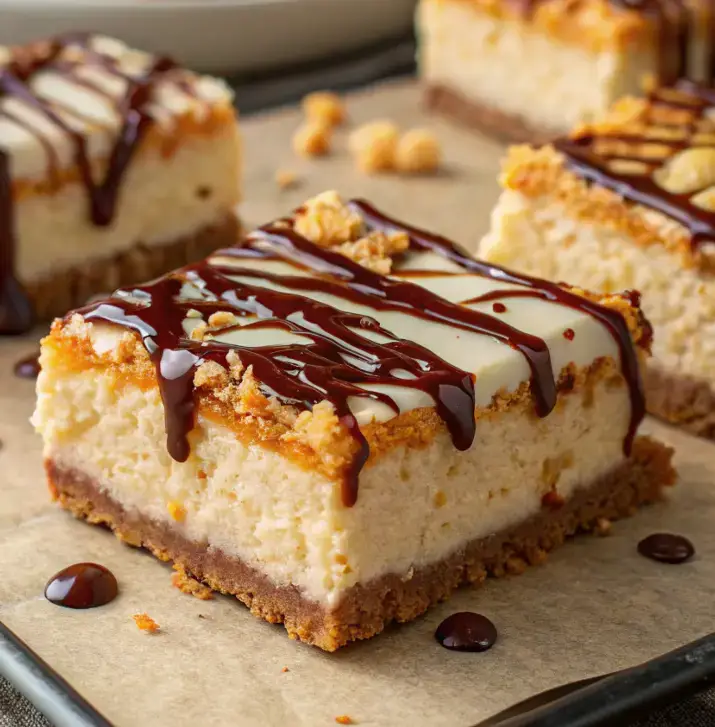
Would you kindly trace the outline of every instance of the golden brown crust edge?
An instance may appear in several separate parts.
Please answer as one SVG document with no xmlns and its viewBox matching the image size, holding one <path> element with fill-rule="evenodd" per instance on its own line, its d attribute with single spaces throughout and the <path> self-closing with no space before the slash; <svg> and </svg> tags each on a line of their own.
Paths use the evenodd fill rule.
<svg viewBox="0 0 715 727">
<path fill-rule="evenodd" d="M 470 543 L 462 550 L 438 563 L 416 569 L 411 579 L 405 580 L 398 574 L 387 575 L 367 584 L 360 584 L 349 591 L 335 610 L 331 611 L 303 597 L 297 587 L 276 586 L 260 573 L 241 561 L 187 540 L 166 525 L 156 523 L 138 514 L 125 511 L 81 473 L 62 469 L 49 460 L 46 465 L 51 492 L 61 505 L 79 518 L 111 528 L 120 539 L 132 545 L 145 547 L 161 560 L 171 561 L 194 577 L 218 591 L 235 596 L 249 607 L 253 614 L 272 623 L 283 623 L 290 637 L 332 652 L 352 641 L 369 638 L 381 632 L 391 622 L 406 622 L 412 620 L 465 584 L 479 585 L 489 576 L 520 573 L 529 565 L 543 562 L 547 553 L 578 532 L 594 530 L 603 519 L 612 520 L 632 515 L 639 506 L 660 499 L 663 488 L 675 482 L 675 473 L 671 465 L 672 450 L 653 440 L 643 437 L 636 440 L 631 458 L 611 473 L 576 495 L 558 510 L 546 508 L 534 518 L 510 530 Z"/>
</svg>

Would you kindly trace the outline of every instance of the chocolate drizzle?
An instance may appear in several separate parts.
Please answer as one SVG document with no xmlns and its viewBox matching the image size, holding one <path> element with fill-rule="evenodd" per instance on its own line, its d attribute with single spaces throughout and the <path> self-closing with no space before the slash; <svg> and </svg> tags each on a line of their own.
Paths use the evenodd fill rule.
<svg viewBox="0 0 715 727">
<path fill-rule="evenodd" d="M 108 226 L 113 220 L 123 178 L 134 154 L 152 121 L 146 109 L 157 83 L 177 67 L 169 58 L 158 58 L 143 72 L 132 75 L 121 70 L 116 59 L 91 48 L 91 35 L 73 34 L 54 39 L 39 46 L 25 57 L 20 53 L 5 67 L 0 69 L 0 98 L 11 97 L 32 108 L 60 130 L 72 144 L 74 160 L 87 193 L 90 220 L 97 226 Z M 51 102 L 36 94 L 29 85 L 33 75 L 40 71 L 51 71 L 113 103 L 120 125 L 110 152 L 104 177 L 99 181 L 95 179 L 85 134 L 63 119 L 62 113 L 83 120 L 76 109 L 61 107 L 55 99 Z M 16 278 L 14 261 L 16 244 L 13 226 L 13 196 L 11 174 L 8 153 L 0 151 L 0 333 L 19 333 L 29 329 L 33 319 L 30 302 Z M 127 82 L 124 96 L 117 98 L 77 75 L 77 70 L 88 64 L 100 67 L 106 72 Z M 48 178 L 56 183 L 59 177 L 57 154 L 43 134 L 31 124 L 23 122 L 7 109 L 0 108 L 0 118 L 4 117 L 31 133 L 45 149 L 48 157 Z M 63 57 L 63 51 L 72 45 L 82 50 L 82 58 L 73 60 Z M 187 93 L 191 87 L 181 79 L 176 80 Z"/>
<path fill-rule="evenodd" d="M 653 209 L 683 225 L 689 232 L 693 249 L 705 242 L 715 242 L 715 213 L 693 204 L 693 197 L 702 190 L 681 194 L 669 192 L 657 183 L 654 175 L 678 153 L 698 145 L 692 138 L 702 129 L 706 110 L 715 106 L 715 90 L 706 88 L 689 81 L 680 81 L 670 89 L 657 89 L 650 94 L 645 124 L 664 125 L 652 119 L 662 109 L 674 109 L 688 118 L 681 123 L 668 123 L 669 130 L 681 131 L 682 138 L 671 139 L 614 131 L 558 140 L 554 145 L 566 158 L 567 167 L 587 181 L 613 191 L 627 200 Z M 657 161 L 639 154 L 639 145 L 656 144 L 669 148 L 667 156 Z M 643 166 L 643 173 L 626 173 L 617 171 L 611 164 L 615 161 L 634 162 Z M 710 133 L 715 135 L 715 124 L 710 123 Z"/>
<path fill-rule="evenodd" d="M 447 300 L 407 280 L 379 275 L 335 252 L 316 245 L 297 234 L 289 218 L 264 227 L 249 235 L 239 246 L 220 251 L 210 260 L 187 266 L 149 284 L 123 291 L 79 311 L 87 321 L 102 321 L 139 332 L 155 367 L 164 407 L 168 449 L 174 460 L 185 461 L 190 453 L 189 434 L 195 425 L 194 374 L 201 362 L 214 361 L 229 369 L 229 353 L 234 351 L 245 368 L 250 367 L 264 395 L 307 411 L 323 400 L 331 402 L 340 420 L 355 440 L 352 462 L 344 473 L 343 502 L 350 507 L 357 501 L 359 474 L 368 457 L 369 447 L 348 402 L 353 398 L 372 399 L 398 414 L 401 410 L 393 398 L 374 384 L 415 388 L 430 395 L 458 450 L 468 450 L 475 436 L 475 395 L 473 374 L 448 363 L 430 349 L 383 327 L 374 317 L 343 310 L 322 300 L 337 298 L 371 310 L 395 312 L 490 338 L 519 351 L 529 365 L 537 415 L 546 416 L 556 404 L 556 387 L 548 347 L 543 340 L 508 325 L 503 319 Z M 404 231 L 414 250 L 433 250 L 471 273 L 519 285 L 523 289 L 499 291 L 499 296 L 524 295 L 543 298 L 586 312 L 601 322 L 618 342 L 623 371 L 631 391 L 631 425 L 624 445 L 627 452 L 643 413 L 642 393 L 635 352 L 625 323 L 618 313 L 599 306 L 556 286 L 476 261 L 448 240 L 402 224 L 382 214 L 362 200 L 348 203 L 364 218 L 366 230 Z M 184 327 L 192 309 L 206 319 L 222 310 L 234 314 L 242 325 L 230 323 L 213 332 L 222 338 L 191 339 Z M 301 337 L 295 342 L 253 346 L 239 344 L 240 334 L 268 328 Z M 295 268 L 295 274 L 269 273 L 269 265 L 250 265 L 260 260 L 285 262 Z"/>
</svg>

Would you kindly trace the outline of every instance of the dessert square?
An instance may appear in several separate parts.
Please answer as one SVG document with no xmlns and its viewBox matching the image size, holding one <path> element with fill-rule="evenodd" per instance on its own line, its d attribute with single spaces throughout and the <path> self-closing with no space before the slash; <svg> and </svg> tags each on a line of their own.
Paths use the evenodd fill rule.
<svg viewBox="0 0 715 727">
<path fill-rule="evenodd" d="M 645 409 L 638 365 L 650 347 L 650 330 L 632 293 L 600 296 L 519 275 L 476 260 L 450 241 L 385 216 L 368 203 L 328 192 L 308 201 L 293 213 L 248 235 L 241 244 L 147 284 L 121 289 L 109 298 L 58 319 L 43 342 L 34 425 L 44 438 L 44 454 L 51 492 L 63 507 L 89 522 L 109 525 L 123 541 L 146 548 L 218 591 L 235 595 L 259 617 L 285 625 L 290 636 L 329 651 L 381 632 L 390 621 L 410 621 L 464 583 L 480 583 L 488 576 L 519 572 L 575 533 L 632 513 L 636 506 L 655 500 L 674 477 L 667 447 L 636 434 Z"/>
<path fill-rule="evenodd" d="M 121 285 L 155 276 L 235 242 L 238 231 L 234 210 L 239 191 L 239 138 L 231 92 L 220 80 L 195 75 L 167 59 L 132 49 L 116 39 L 96 35 L 73 34 L 22 47 L 0 47 L 0 330 L 17 333 L 30 327 L 33 315 L 44 320 L 86 303 L 92 294 L 106 294 Z"/>
<path fill-rule="evenodd" d="M 482 130 L 512 141 L 528 141 L 568 132 L 575 124 L 593 121 L 604 113 L 614 101 L 627 94 L 639 95 L 645 80 L 668 84 L 685 76 L 701 81 L 715 77 L 715 10 L 706 0 L 622 2 L 618 0 L 420 0 L 418 13 L 419 63 L 429 105 Z"/>
<path fill-rule="evenodd" d="M 481 245 L 481 254 L 490 261 L 554 280 L 564 279 L 602 293 L 631 287 L 643 292 L 643 308 L 656 333 L 645 376 L 649 412 L 700 435 L 715 438 L 715 90 L 682 80 L 675 85 L 654 90 L 647 99 L 627 98 L 617 103 L 601 121 L 578 128 L 571 136 L 543 148 L 515 147 L 510 150 L 502 175 L 503 192 L 493 213 L 491 230 Z"/>
</svg>

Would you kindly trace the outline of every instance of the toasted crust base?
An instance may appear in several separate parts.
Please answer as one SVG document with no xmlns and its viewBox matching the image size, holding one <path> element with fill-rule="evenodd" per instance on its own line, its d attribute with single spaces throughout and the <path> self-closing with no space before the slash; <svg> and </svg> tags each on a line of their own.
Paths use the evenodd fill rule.
<svg viewBox="0 0 715 727">
<path fill-rule="evenodd" d="M 675 481 L 675 473 L 671 465 L 672 450 L 649 438 L 638 438 L 630 459 L 556 510 L 545 507 L 538 515 L 510 530 L 469 543 L 464 549 L 437 563 L 416 570 L 408 580 L 397 574 L 387 575 L 367 584 L 360 584 L 348 591 L 336 609 L 329 611 L 319 604 L 308 600 L 294 586 L 277 586 L 255 569 L 238 559 L 207 548 L 206 544 L 189 541 L 168 525 L 157 523 L 135 512 L 128 512 L 99 489 L 98 485 L 80 472 L 61 468 L 50 460 L 46 462 L 50 490 L 55 498 L 78 518 L 110 527 L 119 538 L 132 545 L 145 547 L 161 560 L 172 561 L 200 581 L 221 592 L 234 595 L 249 607 L 253 614 L 272 623 L 283 623 L 290 636 L 331 652 L 352 641 L 369 638 L 379 633 L 392 621 L 407 622 L 422 614 L 428 607 L 446 598 L 462 583 L 480 584 L 488 577 L 521 572 L 528 565 L 542 562 L 546 554 L 576 532 L 592 530 L 601 518 L 614 519 L 633 514 L 638 506 L 659 499 L 662 489 Z"/>
<path fill-rule="evenodd" d="M 666 372 L 649 365 L 644 372 L 644 382 L 646 390 L 648 412 L 655 416 L 679 427 L 697 436 L 715 440 L 715 388 L 710 382 L 683 375 Z"/>
<path fill-rule="evenodd" d="M 154 278 L 168 271 L 204 257 L 216 249 L 235 244 L 240 233 L 240 223 L 232 212 L 219 222 L 203 228 L 197 232 L 160 245 L 148 247 L 139 242 L 127 251 L 107 257 L 98 256 L 67 268 L 57 269 L 48 275 L 23 285 L 33 304 L 38 320 L 46 320 L 63 315 L 69 310 L 85 305 L 92 295 L 106 294 L 124 285 Z"/>
<path fill-rule="evenodd" d="M 424 101 L 427 108 L 451 118 L 464 126 L 483 132 L 505 142 L 524 143 L 522 142 L 544 143 L 558 135 L 558 131 L 538 128 L 531 125 L 523 117 L 509 114 L 466 98 L 461 94 L 443 85 L 430 84 L 425 87 Z"/>
</svg>

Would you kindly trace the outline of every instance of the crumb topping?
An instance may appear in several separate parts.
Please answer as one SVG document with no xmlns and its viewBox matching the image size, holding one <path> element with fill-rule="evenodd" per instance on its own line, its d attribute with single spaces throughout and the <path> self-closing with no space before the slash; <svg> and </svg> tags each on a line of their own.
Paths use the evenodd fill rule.
<svg viewBox="0 0 715 727">
<path fill-rule="evenodd" d="M 137 628 L 148 633 L 157 633 L 160 629 L 159 624 L 150 616 L 146 613 L 140 613 L 133 616 Z"/>
</svg>

